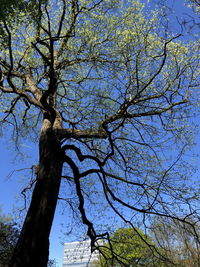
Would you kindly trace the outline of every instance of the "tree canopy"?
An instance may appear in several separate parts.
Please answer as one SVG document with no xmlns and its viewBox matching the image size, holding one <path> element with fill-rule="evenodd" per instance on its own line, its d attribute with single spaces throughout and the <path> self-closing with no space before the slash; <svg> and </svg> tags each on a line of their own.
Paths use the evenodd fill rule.
<svg viewBox="0 0 200 267">
<path fill-rule="evenodd" d="M 111 236 L 110 240 L 110 244 L 108 243 L 104 246 L 103 257 L 102 255 L 98 264 L 97 262 L 97 266 L 103 267 L 110 266 L 114 267 L 117 266 L 133 266 L 131 267 L 138 266 L 164 266 L 162 262 L 152 254 L 151 247 L 150 245 L 155 246 L 151 238 L 144 234 L 140 229 L 136 228 L 135 229 L 131 228 L 120 228 L 114 232 Z"/>
<path fill-rule="evenodd" d="M 179 220 L 195 228 L 189 217 L 199 216 L 196 206 L 199 192 L 188 179 L 191 175 L 191 169 L 185 161 L 184 153 L 193 143 L 193 128 L 187 119 L 193 112 L 197 94 L 195 90 L 199 85 L 199 48 L 198 43 L 163 25 L 159 10 L 150 10 L 146 4 L 136 0 L 125 1 L 119 0 L 70 0 L 33 1 L 37 7 L 34 12 L 19 12 L 18 19 L 10 25 L 6 19 L 2 20 L 2 31 L 0 37 L 2 48 L 0 52 L 0 95 L 3 100 L 0 104 L 1 116 L 1 128 L 10 127 L 16 145 L 24 137 L 38 142 L 39 152 L 39 164 L 35 167 L 36 179 L 30 183 L 34 187 L 30 206 L 10 266 L 46 266 L 48 260 L 49 236 L 58 199 L 65 202 L 74 213 L 79 212 L 79 217 L 87 228 L 87 234 L 91 239 L 92 250 L 96 249 L 95 242 L 100 238 L 110 239 L 105 225 L 97 220 L 95 215 L 104 212 L 105 220 L 110 212 L 132 228 L 137 223 L 148 224 L 154 216 L 167 217 L 172 220 Z"/>
</svg>

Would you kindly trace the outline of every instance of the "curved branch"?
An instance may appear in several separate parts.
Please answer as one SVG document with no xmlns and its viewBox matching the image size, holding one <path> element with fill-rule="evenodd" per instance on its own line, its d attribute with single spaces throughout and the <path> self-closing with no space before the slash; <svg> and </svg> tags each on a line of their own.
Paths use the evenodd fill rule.
<svg viewBox="0 0 200 267">
<path fill-rule="evenodd" d="M 71 158 L 66 155 L 65 154 L 64 160 L 71 168 L 73 172 L 75 184 L 76 186 L 76 191 L 79 201 L 79 206 L 78 208 L 81 214 L 82 220 L 85 225 L 87 225 L 88 229 L 87 233 L 91 240 L 91 251 L 93 252 L 96 247 L 95 244 L 97 234 L 96 233 L 94 229 L 93 225 L 88 219 L 85 212 L 84 205 L 84 198 L 81 190 L 80 177 L 79 169 L 78 168 Z"/>
<path fill-rule="evenodd" d="M 29 94 L 24 91 L 19 89 L 13 90 L 12 88 L 8 88 L 2 87 L 1 90 L 2 92 L 7 93 L 14 93 L 20 96 L 21 97 L 22 97 L 26 98 L 29 103 L 34 105 L 35 106 L 41 108 L 39 109 L 43 109 L 43 107 L 40 103 L 40 102 L 35 99 L 29 95 Z"/>
<path fill-rule="evenodd" d="M 119 176 L 103 171 L 105 170 L 95 169 L 90 169 L 86 171 L 85 171 L 81 173 L 80 172 L 80 177 L 84 177 L 90 174 L 92 174 L 96 173 L 96 174 L 100 173 L 119 181 L 132 185 L 136 186 L 140 186 L 140 187 L 144 188 L 144 186 L 148 186 L 148 185 L 144 183 L 140 184 L 142 183 L 133 182 L 128 180 L 126 180 Z"/>
</svg>

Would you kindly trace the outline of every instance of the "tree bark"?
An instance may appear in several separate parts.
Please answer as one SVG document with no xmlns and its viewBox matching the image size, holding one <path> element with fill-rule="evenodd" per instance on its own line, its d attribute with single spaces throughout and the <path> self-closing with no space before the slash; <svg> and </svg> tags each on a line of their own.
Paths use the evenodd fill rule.
<svg viewBox="0 0 200 267">
<path fill-rule="evenodd" d="M 54 130 L 44 126 L 40 136 L 39 153 L 39 164 L 37 174 L 37 178 L 30 205 L 17 245 L 15 249 L 9 267 L 47 267 L 49 251 L 49 237 L 57 202 L 60 186 L 63 161 L 60 142 L 57 138 Z"/>
</svg>

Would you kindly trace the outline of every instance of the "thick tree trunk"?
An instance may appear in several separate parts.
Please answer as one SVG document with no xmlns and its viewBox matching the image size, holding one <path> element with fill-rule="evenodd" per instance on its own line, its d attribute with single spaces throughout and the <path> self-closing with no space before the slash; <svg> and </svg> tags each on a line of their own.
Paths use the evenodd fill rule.
<svg viewBox="0 0 200 267">
<path fill-rule="evenodd" d="M 47 266 L 49 251 L 49 236 L 53 220 L 59 192 L 63 162 L 61 152 L 61 148 L 59 140 L 57 140 L 55 132 L 53 130 L 47 129 L 46 131 L 42 131 L 40 139 L 40 157 L 37 175 L 37 181 L 33 193 L 29 209 L 16 247 L 11 260 L 10 267 L 43 267 Z"/>
</svg>

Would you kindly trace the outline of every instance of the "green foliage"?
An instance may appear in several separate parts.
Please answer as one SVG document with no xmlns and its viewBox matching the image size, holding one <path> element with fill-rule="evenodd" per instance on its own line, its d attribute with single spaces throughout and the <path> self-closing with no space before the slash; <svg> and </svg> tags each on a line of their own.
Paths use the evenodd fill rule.
<svg viewBox="0 0 200 267">
<path fill-rule="evenodd" d="M 5 28 L 6 26 L 11 28 L 16 29 L 16 26 L 22 25 L 22 23 L 25 18 L 27 19 L 36 25 L 40 24 L 41 14 L 41 6 L 46 4 L 49 0 L 33 0 L 29 1 L 23 0 L 1 0 L 0 5 L 1 5 L 0 14 L 0 40 L 1 46 L 5 46 L 8 45 L 8 38 L 7 34 L 8 34 L 7 30 Z"/>
<path fill-rule="evenodd" d="M 8 217 L 1 215 L 0 218 L 0 267 L 7 267 L 11 256 L 15 245 L 17 241 L 19 234 L 19 229 L 17 228 L 15 223 Z"/>
<path fill-rule="evenodd" d="M 129 228 L 120 228 L 111 236 L 110 241 L 102 251 L 103 256 L 101 256 L 100 261 L 96 266 L 102 267 L 111 266 L 115 267 L 120 266 L 133 266 L 131 267 L 138 266 L 163 266 L 161 261 L 158 261 L 158 258 L 155 257 L 154 252 L 156 255 L 155 246 L 151 238 L 144 234 L 140 229 L 136 228 L 137 229 Z"/>
<path fill-rule="evenodd" d="M 11 24 L 9 21 L 11 18 L 20 16 L 21 11 L 22 12 L 27 14 L 28 15 L 32 15 L 33 19 L 35 17 L 37 17 L 37 13 L 39 12 L 39 7 L 41 7 L 41 5 L 46 4 L 48 0 L 33 0 L 29 1 L 23 0 L 1 0 L 0 5 L 1 3 L 0 16 L 0 21 L 5 21 L 9 24 Z"/>
<path fill-rule="evenodd" d="M 8 20 L 8 16 L 12 16 L 18 14 L 16 13 L 22 11 L 25 6 L 26 1 L 22 0 L 17 1 L 15 0 L 1 0 L 0 18 L 0 22 L 2 20 Z"/>
</svg>

